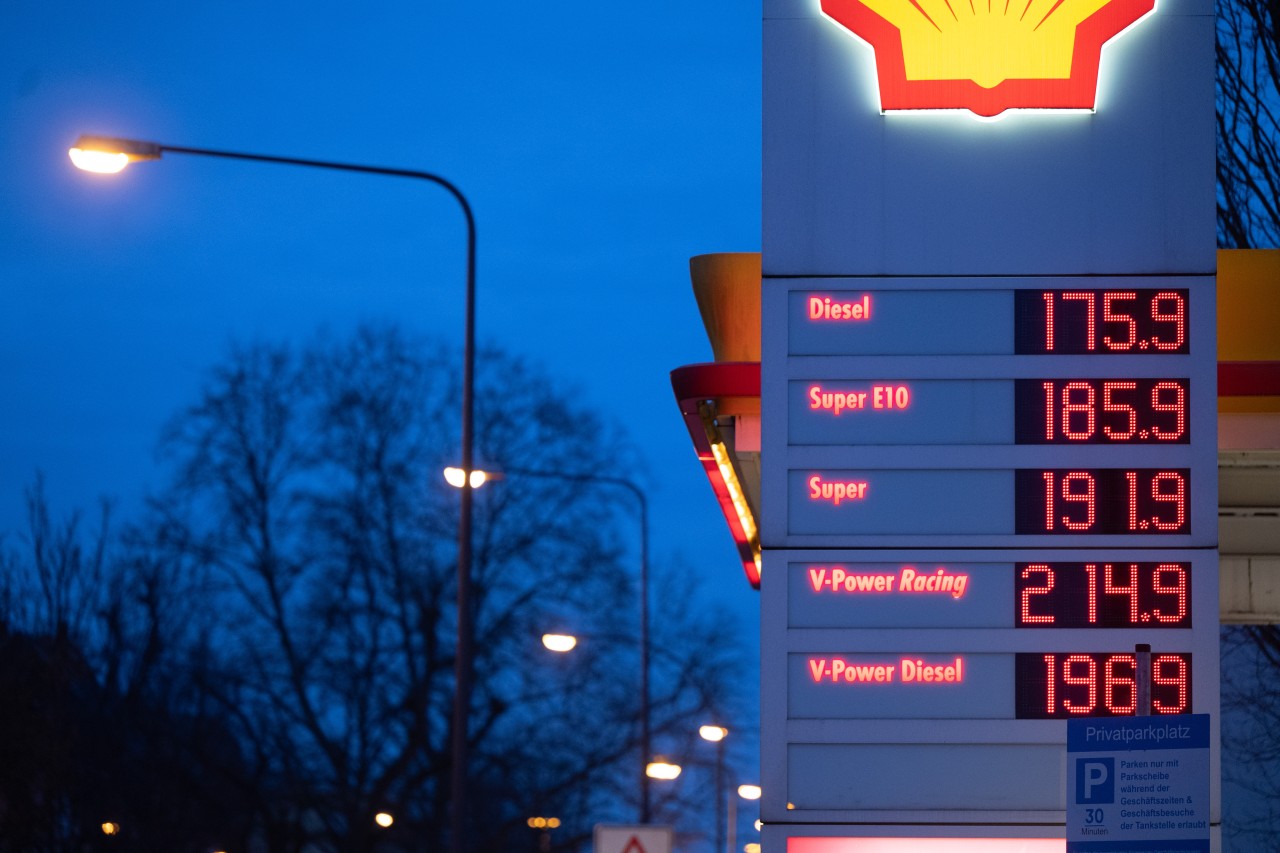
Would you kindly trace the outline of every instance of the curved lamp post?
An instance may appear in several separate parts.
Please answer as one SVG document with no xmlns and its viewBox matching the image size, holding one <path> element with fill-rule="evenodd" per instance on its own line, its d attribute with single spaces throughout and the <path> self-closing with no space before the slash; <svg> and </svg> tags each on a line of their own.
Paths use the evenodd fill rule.
<svg viewBox="0 0 1280 853">
<path fill-rule="evenodd" d="M 474 445 L 474 364 L 476 229 L 472 209 L 462 192 L 450 181 L 430 172 L 318 160 L 169 145 L 145 141 L 97 136 L 81 136 L 68 154 L 77 168 L 100 173 L 117 173 L 133 162 L 160 159 L 163 154 L 180 154 L 269 163 L 424 180 L 436 184 L 450 193 L 462 208 L 467 226 L 467 255 L 461 443 L 461 460 L 464 471 L 471 471 Z M 468 755 L 467 728 L 473 672 L 473 623 L 471 589 L 473 484 L 464 476 L 461 486 L 461 507 L 458 537 L 457 598 L 458 616 L 451 752 L 451 805 L 452 849 L 457 853 L 466 853 L 465 830 Z"/>
<path fill-rule="evenodd" d="M 625 489 L 636 498 L 640 512 L 641 546 L 639 576 L 640 596 L 641 707 L 640 823 L 647 824 L 651 818 L 650 778 L 657 778 L 649 770 L 652 762 L 651 743 L 649 607 L 649 544 L 647 499 L 643 490 L 634 481 L 620 477 L 586 473 L 546 471 L 508 468 L 500 472 L 476 470 L 471 473 L 470 484 L 473 490 L 489 480 L 503 479 L 508 475 L 548 478 L 577 483 L 601 483 Z M 462 475 L 462 470 L 471 470 L 470 463 L 464 463 L 463 469 L 446 468 L 444 474 L 449 484 L 459 488 L 467 479 Z"/>
</svg>

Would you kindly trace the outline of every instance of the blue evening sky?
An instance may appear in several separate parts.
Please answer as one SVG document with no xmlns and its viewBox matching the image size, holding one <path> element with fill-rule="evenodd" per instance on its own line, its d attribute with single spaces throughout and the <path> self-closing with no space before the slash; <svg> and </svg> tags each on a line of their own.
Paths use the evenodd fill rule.
<svg viewBox="0 0 1280 853">
<path fill-rule="evenodd" d="M 124 515 L 163 478 L 152 454 L 161 424 L 196 396 L 204 370 L 226 354 L 230 341 L 305 339 L 322 327 L 341 332 L 362 320 L 386 320 L 461 345 L 465 236 L 461 214 L 446 192 L 421 182 L 176 156 L 104 178 L 73 170 L 64 152 L 80 133 L 127 136 L 175 144 L 423 169 L 446 175 L 470 198 L 478 221 L 478 337 L 529 357 L 629 431 L 647 462 L 656 559 L 682 553 L 742 614 L 745 646 L 754 648 L 756 603 L 674 403 L 667 375 L 673 367 L 711 359 L 688 279 L 688 257 L 705 252 L 758 250 L 760 181 L 760 12 L 736 0 L 627 4 L 565 0 L 553 3 L 395 2 L 78 2 L 3 0 L 0 17 L 0 531 L 22 525 L 22 490 L 42 468 L 56 509 L 90 508 L 100 493 L 119 497 Z"/>
</svg>

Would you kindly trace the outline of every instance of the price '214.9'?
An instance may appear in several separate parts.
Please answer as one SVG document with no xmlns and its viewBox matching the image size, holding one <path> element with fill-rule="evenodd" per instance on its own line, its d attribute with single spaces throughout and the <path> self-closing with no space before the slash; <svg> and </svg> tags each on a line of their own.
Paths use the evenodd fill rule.
<svg viewBox="0 0 1280 853">
<path fill-rule="evenodd" d="M 1015 628 L 1192 628 L 1191 564 L 1187 562 L 1062 562 L 1050 561 L 1015 564 Z"/>
<path fill-rule="evenodd" d="M 1189 469 L 1152 469 L 1017 469 L 1016 474 L 1016 534 L 1077 534 L 1187 534 L 1191 533 L 1189 504 L 1191 489 Z"/>
</svg>

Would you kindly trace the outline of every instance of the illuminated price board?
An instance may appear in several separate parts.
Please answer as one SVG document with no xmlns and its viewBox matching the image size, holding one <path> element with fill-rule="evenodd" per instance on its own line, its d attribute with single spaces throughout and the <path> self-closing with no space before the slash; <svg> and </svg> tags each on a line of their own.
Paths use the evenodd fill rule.
<svg viewBox="0 0 1280 853">
<path fill-rule="evenodd" d="M 765 292 L 765 309 L 786 317 L 786 335 L 768 337 L 762 369 L 765 421 L 785 428 L 764 431 L 764 493 L 786 496 L 784 504 L 765 502 L 760 535 L 766 547 L 1047 546 L 1066 536 L 1087 547 L 1211 545 L 1216 539 L 1216 389 L 1211 288 L 1194 287 L 1188 278 L 1152 277 L 1136 288 L 1132 280 L 1096 278 L 1084 289 L 1077 279 L 909 279 L 898 289 L 879 281 L 794 280 Z"/>
<path fill-rule="evenodd" d="M 786 691 L 764 691 L 764 764 L 787 768 L 788 819 L 817 823 L 916 820 L 904 803 L 919 774 L 931 775 L 920 808 L 962 811 L 977 821 L 1059 820 L 1060 795 L 1041 787 L 974 788 L 964 767 L 1006 766 L 1021 779 L 1059 779 L 1066 719 L 1138 714 L 1139 644 L 1150 644 L 1150 712 L 1157 714 L 1217 713 L 1216 366 L 1212 281 L 1192 277 L 1007 278 L 789 279 L 767 283 L 762 360 L 762 498 L 764 679 Z M 902 773 L 894 798 L 876 795 L 880 779 Z"/>
</svg>

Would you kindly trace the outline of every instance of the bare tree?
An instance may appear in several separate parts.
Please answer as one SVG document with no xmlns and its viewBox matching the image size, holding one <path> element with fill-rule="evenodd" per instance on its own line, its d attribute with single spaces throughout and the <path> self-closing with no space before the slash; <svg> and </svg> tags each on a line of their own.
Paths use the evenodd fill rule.
<svg viewBox="0 0 1280 853">
<path fill-rule="evenodd" d="M 216 581 L 203 606 L 217 612 L 207 647 L 216 659 L 200 689 L 230 720 L 253 768 L 256 818 L 273 850 L 368 850 L 387 840 L 440 849 L 446 824 L 455 619 L 453 610 L 457 496 L 439 474 L 457 450 L 457 381 L 451 358 L 384 329 L 364 329 L 349 340 L 322 339 L 300 352 L 279 345 L 244 348 L 214 371 L 199 403 L 175 419 L 164 444 L 178 477 L 154 507 L 176 560 L 196 560 Z M 617 811 L 636 787 L 638 738 L 635 575 L 626 562 L 637 538 L 617 495 L 603 486 L 511 475 L 477 494 L 474 574 L 478 657 L 470 728 L 473 783 L 486 806 L 475 849 L 506 850 L 529 836 L 525 821 L 533 809 L 572 809 L 565 834 L 585 837 L 593 820 Z M 555 392 L 548 377 L 519 360 L 490 350 L 480 357 L 478 453 L 489 470 L 608 471 L 628 458 L 619 434 L 592 411 Z M 655 694 L 655 732 L 693 731 L 690 715 L 725 697 L 730 680 L 715 618 L 673 608 L 674 631 Z M 567 623 L 586 637 L 581 655 L 551 661 L 537 640 L 545 629 Z M 371 821 L 380 807 L 397 814 L 394 831 L 382 833 Z"/>
<path fill-rule="evenodd" d="M 1222 248 L 1257 248 L 1280 247 L 1280 61 L 1280 0 L 1222 0 L 1217 9 L 1217 115 L 1218 241 Z"/>
</svg>

